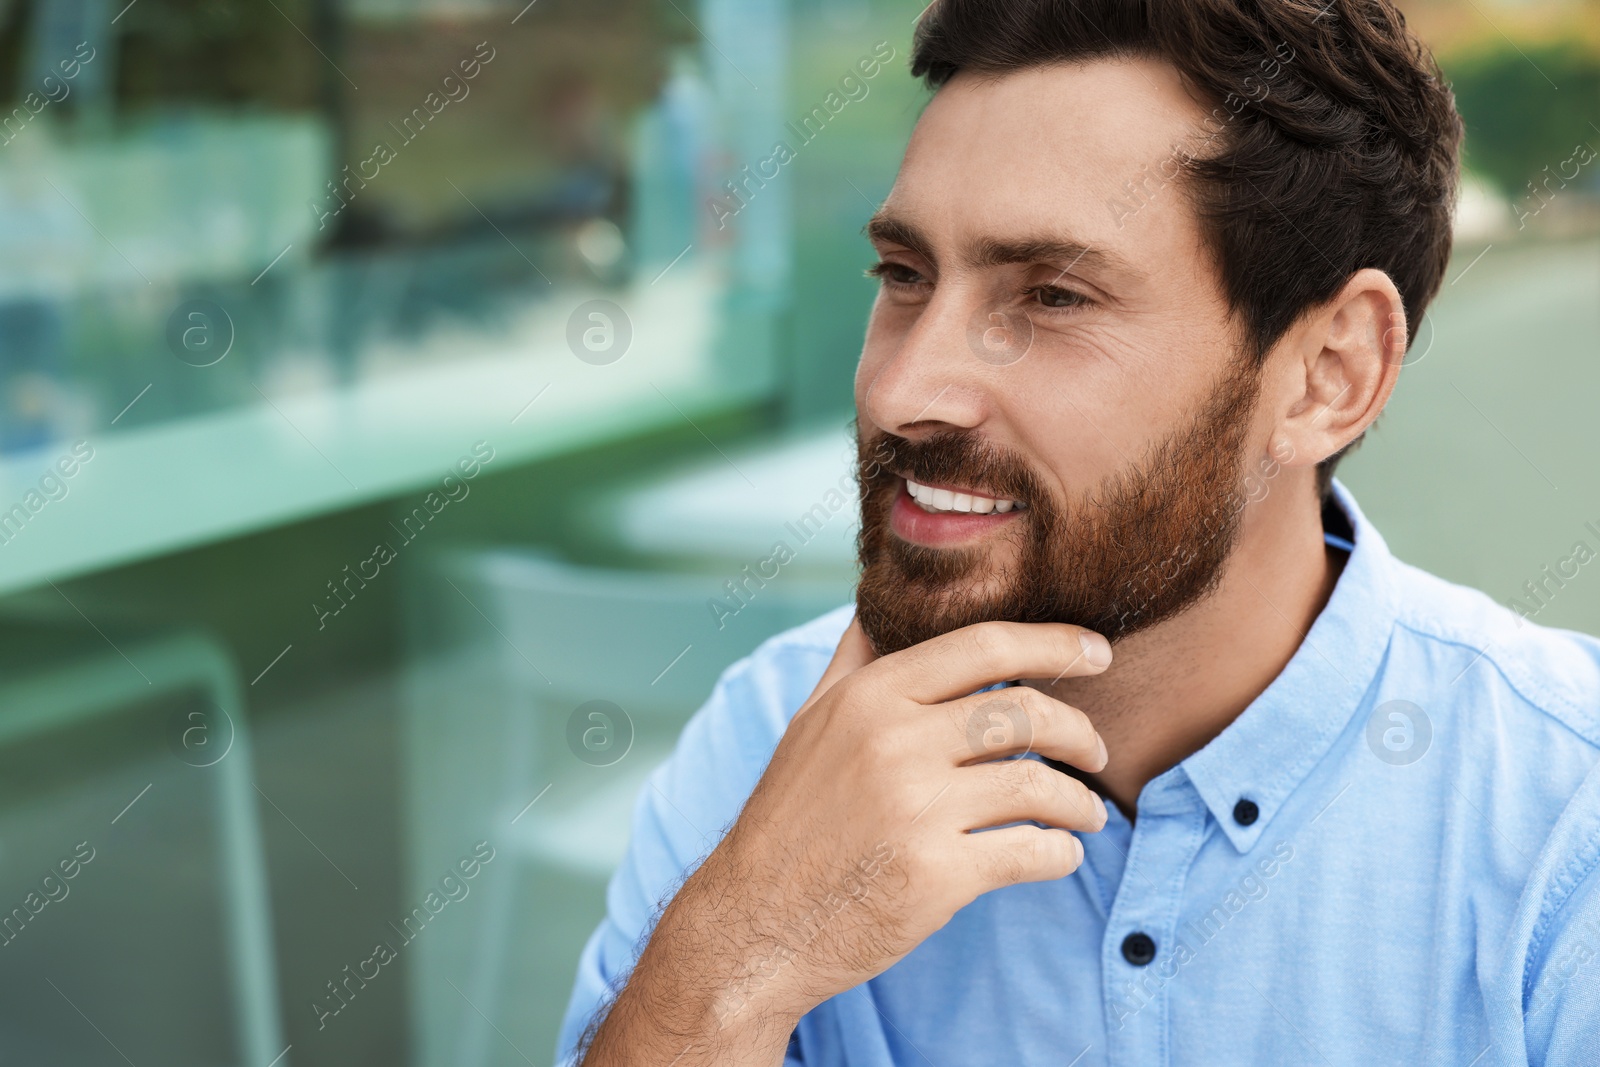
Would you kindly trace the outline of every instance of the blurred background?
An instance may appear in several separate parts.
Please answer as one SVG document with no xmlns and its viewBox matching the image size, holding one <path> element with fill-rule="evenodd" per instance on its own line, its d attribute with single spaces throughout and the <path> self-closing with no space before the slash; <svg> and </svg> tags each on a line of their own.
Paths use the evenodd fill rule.
<svg viewBox="0 0 1600 1067">
<path fill-rule="evenodd" d="M 848 600 L 853 576 L 850 382 L 873 289 L 861 226 L 888 189 L 922 96 L 904 72 L 916 0 L 0 0 L 0 1064 L 496 1065 L 549 1063 L 579 949 L 604 910 L 603 884 L 624 848 L 632 797 L 722 670 L 769 635 Z M 1600 577 L 1571 563 L 1577 541 L 1600 547 L 1595 401 L 1600 383 L 1600 4 L 1592 0 L 1409 0 L 1401 5 L 1453 81 L 1469 134 L 1455 260 L 1386 415 L 1340 472 L 1399 555 L 1556 625 L 1600 633 Z"/>
</svg>

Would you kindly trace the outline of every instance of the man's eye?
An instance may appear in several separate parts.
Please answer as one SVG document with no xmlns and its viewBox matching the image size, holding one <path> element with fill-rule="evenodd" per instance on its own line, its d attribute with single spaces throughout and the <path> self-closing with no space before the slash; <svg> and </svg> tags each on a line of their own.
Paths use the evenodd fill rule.
<svg viewBox="0 0 1600 1067">
<path fill-rule="evenodd" d="M 1051 286 L 1032 287 L 1026 290 L 1027 295 L 1036 297 L 1040 305 L 1053 308 L 1068 308 L 1082 306 L 1090 302 L 1087 298 L 1072 290 Z"/>
<path fill-rule="evenodd" d="M 909 286 L 918 284 L 924 280 L 918 272 L 904 265 L 885 261 L 876 264 L 868 269 L 867 273 L 893 285 Z"/>
</svg>

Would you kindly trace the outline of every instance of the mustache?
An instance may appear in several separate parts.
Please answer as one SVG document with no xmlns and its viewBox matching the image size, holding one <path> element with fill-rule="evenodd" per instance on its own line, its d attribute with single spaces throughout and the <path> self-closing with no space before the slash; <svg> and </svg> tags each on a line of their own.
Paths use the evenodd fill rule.
<svg viewBox="0 0 1600 1067">
<path fill-rule="evenodd" d="M 1000 496 L 1021 500 L 1036 510 L 1049 505 L 1050 497 L 1042 482 L 1025 460 L 1011 452 L 986 441 L 968 430 L 939 430 L 917 441 L 882 431 L 865 438 L 858 433 L 858 478 L 864 492 L 890 485 L 903 476 L 922 483 L 937 483 L 986 489 Z"/>
</svg>

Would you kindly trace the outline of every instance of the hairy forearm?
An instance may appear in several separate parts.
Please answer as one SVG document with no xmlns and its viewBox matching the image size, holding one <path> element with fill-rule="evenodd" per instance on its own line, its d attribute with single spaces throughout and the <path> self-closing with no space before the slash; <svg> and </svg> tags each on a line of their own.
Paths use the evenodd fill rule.
<svg viewBox="0 0 1600 1067">
<path fill-rule="evenodd" d="M 715 1009 L 706 1003 L 696 1004 L 659 975 L 637 970 L 597 1029 L 581 1063 L 585 1067 L 634 1067 L 643 1063 L 677 1067 L 699 1067 L 703 1065 L 737 1065 L 741 1067 L 780 1067 L 792 1026 L 777 1026 L 776 1021 L 744 1017 L 724 1026 Z"/>
<path fill-rule="evenodd" d="M 746 1067 L 776 1067 L 780 1065 L 796 1020 L 788 1013 L 769 1009 L 749 996 L 748 982 L 740 982 L 752 954 L 748 927 L 719 915 L 714 901 L 726 895 L 718 892 L 716 871 L 703 868 L 690 879 L 662 915 L 648 943 L 622 990 L 588 1036 L 582 1067 L 617 1067 L 650 1064 L 690 1067 L 713 1064 Z M 714 855 L 707 866 L 718 866 Z"/>
</svg>

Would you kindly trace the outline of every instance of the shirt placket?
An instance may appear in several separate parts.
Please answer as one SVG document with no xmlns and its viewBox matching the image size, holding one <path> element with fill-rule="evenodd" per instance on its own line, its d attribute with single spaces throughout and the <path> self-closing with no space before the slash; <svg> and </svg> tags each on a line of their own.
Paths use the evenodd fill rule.
<svg viewBox="0 0 1600 1067">
<path fill-rule="evenodd" d="M 1116 1067 L 1166 1067 L 1170 1062 L 1168 997 L 1181 961 L 1175 948 L 1183 890 L 1207 829 L 1208 809 L 1186 778 L 1175 780 L 1153 780 L 1141 795 L 1125 867 L 1102 942 L 1102 975 L 1108 1063 Z"/>
</svg>

